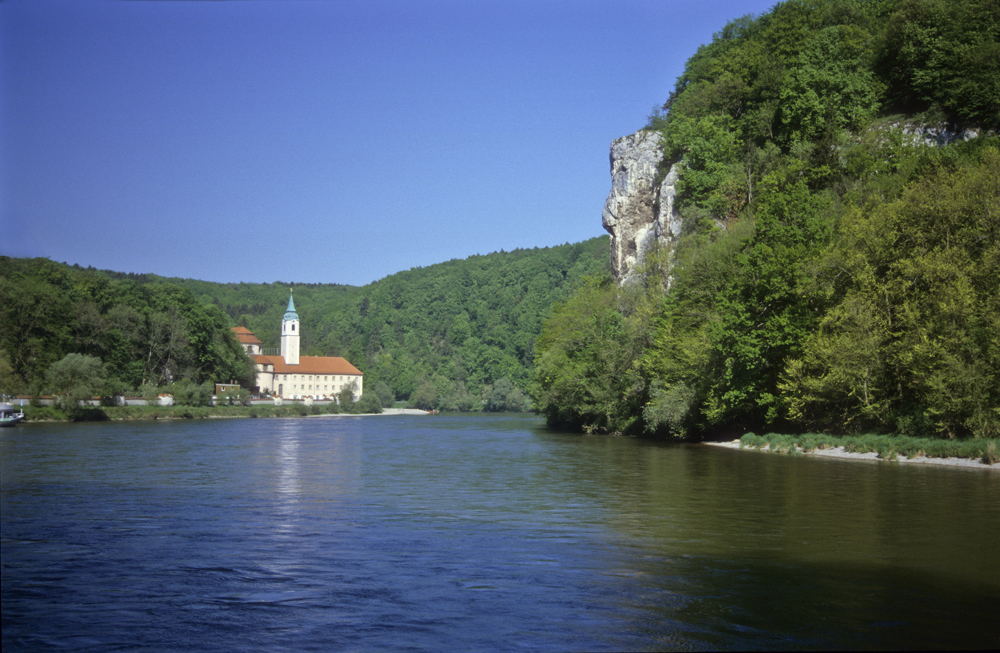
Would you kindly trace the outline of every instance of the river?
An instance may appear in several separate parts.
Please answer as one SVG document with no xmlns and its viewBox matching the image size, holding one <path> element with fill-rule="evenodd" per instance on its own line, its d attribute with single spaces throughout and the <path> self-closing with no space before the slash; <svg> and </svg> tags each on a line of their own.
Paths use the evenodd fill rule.
<svg viewBox="0 0 1000 653">
<path fill-rule="evenodd" d="M 509 415 L 441 415 L 26 425 L 0 431 L 0 483 L 2 490 L 2 642 L 5 650 L 195 649 L 200 650 L 733 650 L 998 648 L 1000 640 L 1000 475 L 987 471 L 834 460 L 549 432 L 538 418 Z"/>
</svg>

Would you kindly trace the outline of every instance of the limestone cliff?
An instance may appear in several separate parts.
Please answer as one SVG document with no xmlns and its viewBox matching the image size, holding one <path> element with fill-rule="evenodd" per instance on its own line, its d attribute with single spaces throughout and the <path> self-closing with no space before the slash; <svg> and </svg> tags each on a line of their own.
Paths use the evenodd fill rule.
<svg viewBox="0 0 1000 653">
<path fill-rule="evenodd" d="M 620 284 L 626 283 L 643 260 L 645 252 L 656 242 L 669 246 L 675 245 L 680 236 L 681 224 L 676 205 L 676 186 L 679 176 L 679 166 L 675 163 L 661 183 L 656 184 L 656 175 L 663 156 L 658 132 L 640 131 L 613 141 L 610 150 L 612 187 L 603 209 L 602 224 L 611 236 L 611 263 L 614 279 Z M 915 123 L 894 123 L 890 128 L 901 129 L 906 138 L 905 143 L 914 146 L 941 146 L 960 141 L 966 141 L 979 136 L 979 130 L 957 127 L 945 123 L 934 125 Z"/>
<path fill-rule="evenodd" d="M 673 166 L 660 184 L 655 184 L 657 171 L 662 158 L 659 132 L 640 132 L 612 141 L 610 152 L 612 187 L 603 211 L 602 224 L 611 236 L 611 262 L 614 278 L 620 284 L 629 280 L 636 267 L 641 264 L 645 253 L 656 242 L 673 245 L 680 236 L 680 220 L 674 204 L 678 174 L 677 165 Z"/>
<path fill-rule="evenodd" d="M 902 129 L 903 134 L 908 137 L 908 145 L 941 146 L 947 145 L 957 142 L 964 142 L 979 136 L 979 129 L 956 126 L 945 122 L 937 124 L 909 123 L 895 123 L 890 127 Z"/>
</svg>

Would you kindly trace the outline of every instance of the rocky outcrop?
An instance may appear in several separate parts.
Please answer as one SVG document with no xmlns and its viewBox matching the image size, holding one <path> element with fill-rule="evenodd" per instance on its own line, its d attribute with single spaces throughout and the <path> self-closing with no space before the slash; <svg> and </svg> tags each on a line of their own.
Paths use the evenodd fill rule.
<svg viewBox="0 0 1000 653">
<path fill-rule="evenodd" d="M 676 186 L 680 170 L 674 164 L 660 184 L 656 184 L 657 171 L 663 157 L 659 132 L 640 132 L 612 141 L 610 153 L 612 187 L 603 211 L 602 224 L 611 236 L 611 261 L 614 278 L 619 284 L 626 283 L 643 259 L 644 255 L 654 243 L 673 245 L 680 236 L 680 220 L 675 206 Z"/>
<path fill-rule="evenodd" d="M 663 158 L 660 133 L 641 131 L 612 141 L 610 152 L 612 187 L 603 209 L 602 224 L 611 236 L 611 262 L 614 278 L 620 285 L 628 282 L 642 262 L 645 254 L 654 243 L 673 247 L 680 237 L 681 223 L 676 206 L 676 187 L 681 168 L 676 164 L 672 165 L 662 182 L 656 183 L 657 173 Z M 941 146 L 978 137 L 981 133 L 978 129 L 960 127 L 946 123 L 932 125 L 916 123 L 893 123 L 890 128 L 901 129 L 906 138 L 904 142 L 912 145 Z"/>
<path fill-rule="evenodd" d="M 901 128 L 904 134 L 910 138 L 910 144 L 917 145 L 935 146 L 939 147 L 957 142 L 962 142 L 970 140 L 979 136 L 979 129 L 959 127 L 945 123 L 929 125 L 925 124 L 904 124 L 894 123 L 892 127 Z"/>
</svg>

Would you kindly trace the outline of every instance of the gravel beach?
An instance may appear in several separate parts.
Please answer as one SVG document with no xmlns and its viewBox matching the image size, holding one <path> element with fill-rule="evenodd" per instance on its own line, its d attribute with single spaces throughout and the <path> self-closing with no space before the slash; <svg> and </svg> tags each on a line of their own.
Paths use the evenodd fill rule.
<svg viewBox="0 0 1000 653">
<path fill-rule="evenodd" d="M 844 447 L 834 447 L 836 448 L 818 449 L 807 452 L 799 448 L 800 452 L 804 455 L 811 455 L 862 461 L 889 462 L 897 462 L 903 464 L 919 464 L 982 469 L 994 471 L 1000 471 L 1000 463 L 989 465 L 985 464 L 979 460 L 964 458 L 941 458 L 921 456 L 910 458 L 899 454 L 894 461 L 879 458 L 878 454 L 874 452 L 861 453 L 847 452 Z M 735 449 L 741 449 L 739 439 L 726 442 L 705 442 L 706 445 Z M 771 453 L 770 447 L 766 446 L 758 450 L 753 447 L 742 447 L 746 451 Z"/>
</svg>

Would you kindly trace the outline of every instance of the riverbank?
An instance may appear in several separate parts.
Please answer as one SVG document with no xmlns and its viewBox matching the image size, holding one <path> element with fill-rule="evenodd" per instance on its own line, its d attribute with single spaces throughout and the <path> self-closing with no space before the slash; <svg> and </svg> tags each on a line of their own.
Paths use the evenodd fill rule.
<svg viewBox="0 0 1000 653">
<path fill-rule="evenodd" d="M 331 413 L 315 415 L 306 415 L 306 417 L 332 417 L 385 416 L 398 416 L 402 415 L 415 416 L 421 416 L 435 414 L 428 411 L 410 408 L 390 408 L 384 410 L 380 413 L 355 414 L 349 413 Z"/>
<path fill-rule="evenodd" d="M 982 469 L 1000 471 L 1000 448 L 996 439 L 959 441 L 901 436 L 833 436 L 818 434 L 791 435 L 777 434 L 757 435 L 749 433 L 736 440 L 704 443 L 711 446 L 790 455 L 812 455 L 849 460 L 894 462 L 902 464 L 919 464 Z"/>
<path fill-rule="evenodd" d="M 408 408 L 388 408 L 379 413 L 330 412 L 329 406 L 294 404 L 280 406 L 270 405 L 198 407 L 184 406 L 124 406 L 83 408 L 72 415 L 54 407 L 24 406 L 25 423 L 125 421 L 206 419 L 267 418 L 402 415 L 428 415 L 427 411 Z"/>
</svg>

